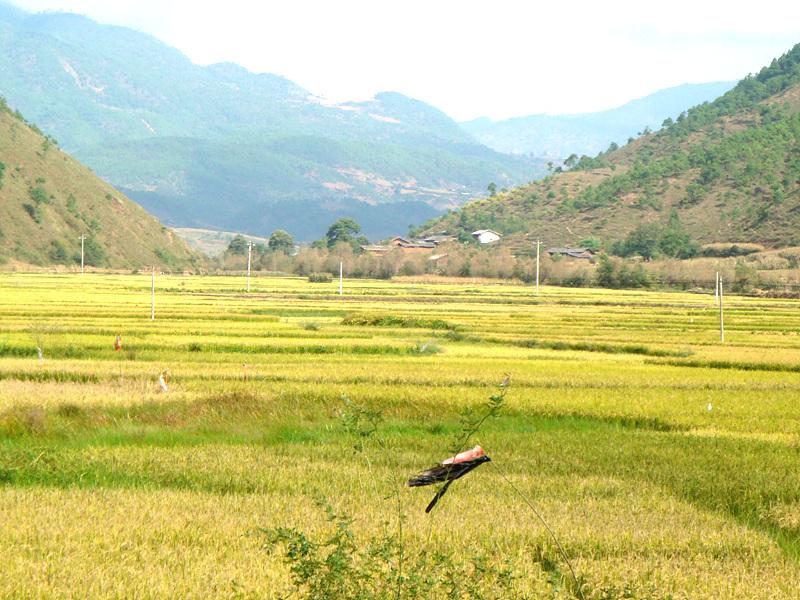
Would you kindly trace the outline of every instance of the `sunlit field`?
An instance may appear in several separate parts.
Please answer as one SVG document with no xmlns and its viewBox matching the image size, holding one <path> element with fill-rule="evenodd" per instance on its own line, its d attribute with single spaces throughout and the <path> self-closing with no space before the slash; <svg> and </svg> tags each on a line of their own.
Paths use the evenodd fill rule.
<svg viewBox="0 0 800 600">
<path fill-rule="evenodd" d="M 503 598 L 800 598 L 800 301 L 725 296 L 725 343 L 719 343 L 719 319 L 713 295 L 550 288 L 500 284 L 346 281 L 340 298 L 337 283 L 310 283 L 302 278 L 253 278 L 247 295 L 243 278 L 156 276 L 155 322 L 150 320 L 150 275 L 1 275 L 0 285 L 0 597 L 286 597 L 294 586 L 282 545 L 269 545 L 267 530 L 287 526 L 322 541 L 333 528 L 318 500 L 351 517 L 357 545 L 383 532 L 400 536 L 409 557 L 443 554 L 468 581 L 454 580 L 440 596 Z M 447 457 L 458 437 L 465 409 L 481 410 L 507 373 L 511 378 L 501 416 L 488 420 L 470 442 L 483 445 L 493 460 L 455 483 L 431 514 L 423 512 L 435 489 L 405 487 L 407 478 Z M 356 406 L 383 415 L 373 436 L 355 439 L 341 418 Z M 511 483 L 539 510 L 556 533 L 582 584 L 578 592 L 552 538 Z M 159 375 L 167 369 L 168 392 L 160 391 Z"/>
</svg>

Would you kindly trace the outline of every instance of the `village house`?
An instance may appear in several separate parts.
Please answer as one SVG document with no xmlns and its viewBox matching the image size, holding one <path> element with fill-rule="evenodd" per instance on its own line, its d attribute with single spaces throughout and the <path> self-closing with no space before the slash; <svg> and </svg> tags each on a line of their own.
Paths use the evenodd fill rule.
<svg viewBox="0 0 800 600">
<path fill-rule="evenodd" d="M 361 246 L 363 251 L 376 255 L 384 255 L 390 251 L 398 249 L 405 254 L 426 254 L 430 253 L 436 248 L 437 244 L 423 240 L 410 240 L 400 236 L 396 236 L 390 240 L 386 245 L 371 245 Z"/>
<path fill-rule="evenodd" d="M 436 234 L 430 235 L 422 239 L 423 242 L 426 242 L 436 244 L 437 246 L 443 244 L 456 242 L 458 238 L 456 236 L 448 234 L 447 232 L 441 232 Z"/>
<path fill-rule="evenodd" d="M 483 230 L 478 230 L 472 233 L 472 235 L 479 243 L 484 244 L 488 244 L 496 242 L 500 240 L 501 236 L 500 234 L 492 230 L 485 229 Z"/>
<path fill-rule="evenodd" d="M 579 259 L 590 260 L 594 257 L 594 253 L 590 249 L 582 248 L 554 247 L 547 250 L 548 254 L 552 257 L 562 256 L 570 258 Z"/>
</svg>

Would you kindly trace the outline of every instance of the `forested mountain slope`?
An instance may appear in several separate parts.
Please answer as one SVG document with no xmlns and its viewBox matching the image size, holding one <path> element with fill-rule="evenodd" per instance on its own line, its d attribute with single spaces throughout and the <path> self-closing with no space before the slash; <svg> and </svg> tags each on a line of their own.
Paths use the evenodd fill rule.
<svg viewBox="0 0 800 600">
<path fill-rule="evenodd" d="M 624 146 L 592 158 L 572 156 L 563 166 L 569 170 L 485 200 L 476 201 L 434 223 L 426 224 L 431 230 L 450 229 L 464 233 L 481 228 L 493 228 L 506 235 L 505 243 L 525 249 L 538 237 L 553 245 L 576 245 L 591 237 L 609 246 L 612 241 L 620 241 L 642 225 L 649 225 L 651 234 L 659 229 L 679 228 L 699 242 L 758 242 L 774 247 L 800 245 L 800 44 L 757 74 L 746 78 L 716 101 L 700 105 L 665 122 L 663 129 L 643 136 Z"/>
<path fill-rule="evenodd" d="M 281 76 L 252 73 L 234 64 L 194 65 L 186 56 L 151 37 L 126 28 L 101 25 L 82 16 L 56 13 L 30 14 L 0 2 L 0 95 L 95 171 L 170 224 L 245 231 L 263 235 L 280 226 L 302 240 L 319 237 L 334 219 L 345 214 L 357 218 L 371 237 L 403 231 L 409 223 L 422 221 L 485 190 L 489 180 L 508 187 L 544 173 L 543 164 L 501 154 L 481 145 L 442 112 L 422 102 L 394 93 L 379 94 L 372 101 L 338 104 L 318 98 Z"/>
</svg>

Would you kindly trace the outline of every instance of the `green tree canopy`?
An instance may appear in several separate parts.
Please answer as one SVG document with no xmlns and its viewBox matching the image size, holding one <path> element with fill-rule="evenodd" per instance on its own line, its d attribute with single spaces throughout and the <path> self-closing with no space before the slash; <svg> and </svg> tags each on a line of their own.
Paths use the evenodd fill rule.
<svg viewBox="0 0 800 600">
<path fill-rule="evenodd" d="M 622 243 L 615 245 L 614 253 L 623 256 L 639 255 L 648 260 L 654 258 L 658 253 L 660 239 L 661 241 L 662 227 L 657 223 L 650 223 L 648 224 L 643 224 L 631 231 Z"/>
<path fill-rule="evenodd" d="M 227 249 L 228 253 L 236 255 L 246 255 L 248 251 L 248 242 L 245 237 L 238 233 L 230 242 Z"/>
<path fill-rule="evenodd" d="M 673 210 L 666 227 L 656 223 L 643 224 L 631 231 L 625 239 L 614 243 L 612 250 L 614 254 L 625 257 L 639 255 L 648 260 L 660 255 L 676 258 L 690 258 L 697 255 L 699 251 L 699 245 L 692 239 L 690 234 L 684 229 L 675 210 Z"/>
<path fill-rule="evenodd" d="M 329 228 L 326 234 L 328 248 L 333 248 L 339 242 L 351 243 L 355 241 L 355 235 L 361 232 L 361 226 L 353 219 L 349 217 L 341 217 L 334 222 Z"/>
<path fill-rule="evenodd" d="M 585 238 L 580 241 L 580 246 L 589 250 L 593 252 L 597 252 L 601 249 L 602 245 L 599 239 L 593 236 L 591 237 Z"/>
<path fill-rule="evenodd" d="M 699 245 L 692 239 L 690 234 L 683 227 L 679 219 L 677 212 L 673 210 L 670 216 L 669 223 L 662 233 L 659 243 L 659 249 L 664 255 L 682 259 L 694 257 L 699 253 Z"/>
<path fill-rule="evenodd" d="M 291 235 L 287 232 L 283 230 L 275 230 L 270 236 L 268 244 L 268 249 L 275 252 L 279 251 L 287 253 L 294 247 L 294 241 Z"/>
</svg>

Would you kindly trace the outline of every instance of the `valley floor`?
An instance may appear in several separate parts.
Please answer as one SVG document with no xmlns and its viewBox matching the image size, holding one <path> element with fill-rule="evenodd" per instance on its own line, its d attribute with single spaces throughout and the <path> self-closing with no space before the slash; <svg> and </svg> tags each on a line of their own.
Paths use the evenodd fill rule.
<svg viewBox="0 0 800 600">
<path fill-rule="evenodd" d="M 150 320 L 150 275 L 0 274 L 0 597 L 284 597 L 294 584 L 281 546 L 270 546 L 265 530 L 288 526 L 320 541 L 334 529 L 315 498 L 350 516 L 357 547 L 382 534 L 397 537 L 399 514 L 407 564 L 422 558 L 449 565 L 464 576 L 431 588 L 430 597 L 580 598 L 555 544 L 515 488 L 546 517 L 576 569 L 584 598 L 800 598 L 800 301 L 729 296 L 726 300 L 726 342 L 720 344 L 714 295 L 551 288 L 496 284 L 345 281 L 344 296 L 337 295 L 338 282 L 315 284 L 298 277 L 254 278 L 248 295 L 241 278 L 158 276 L 154 322 Z M 434 489 L 404 487 L 408 477 L 448 456 L 460 438 L 465 409 L 479 415 L 507 373 L 511 378 L 500 417 L 488 420 L 468 444 L 481 443 L 493 460 L 457 482 L 430 515 L 423 513 Z M 167 369 L 168 392 L 160 392 L 159 375 Z"/>
</svg>

